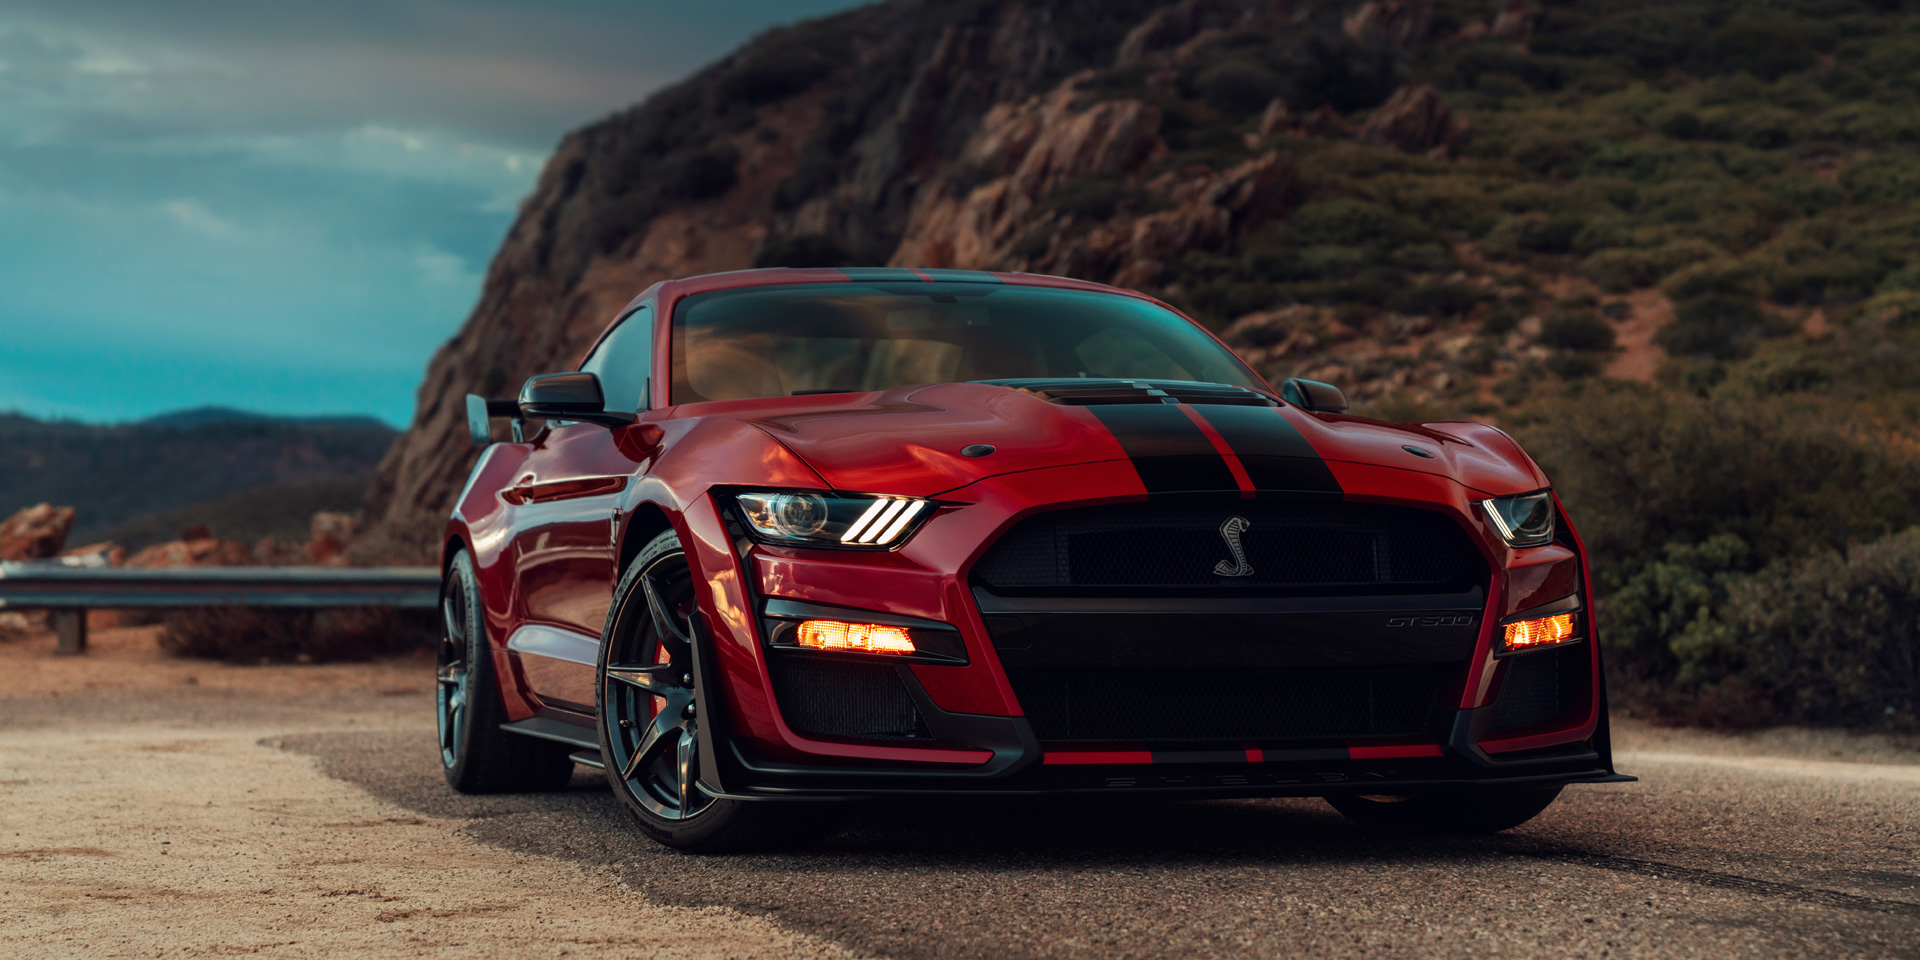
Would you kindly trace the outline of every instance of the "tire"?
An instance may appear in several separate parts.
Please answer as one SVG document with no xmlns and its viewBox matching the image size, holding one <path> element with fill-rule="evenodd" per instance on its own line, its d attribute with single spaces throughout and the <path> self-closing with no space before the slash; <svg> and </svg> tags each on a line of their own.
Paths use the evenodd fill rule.
<svg viewBox="0 0 1920 960">
<path fill-rule="evenodd" d="M 1493 788 L 1417 795 L 1406 797 L 1380 797 L 1352 794 L 1328 795 L 1326 801 L 1350 820 L 1367 826 L 1456 835 L 1480 835 L 1503 831 L 1527 822 L 1545 810 L 1559 795 L 1563 788 L 1555 786 L 1543 788 Z"/>
<path fill-rule="evenodd" d="M 666 530 L 642 548 L 623 575 L 608 614 L 596 675 L 597 728 L 607 780 L 613 792 L 646 835 L 663 845 L 693 852 L 716 852 L 801 843 L 819 838 L 832 829 L 833 817 L 826 804 L 736 800 L 709 796 L 697 786 L 702 717 L 696 715 L 697 688 L 691 664 L 694 610 L 694 576 L 675 533 Z"/>
<path fill-rule="evenodd" d="M 441 604 L 443 627 L 436 663 L 438 727 L 443 767 L 449 785 L 458 792 L 473 794 L 532 792 L 562 788 L 570 781 L 574 767 L 567 746 L 502 731 L 507 718 L 486 630 L 486 620 L 472 560 L 464 549 L 456 554 L 443 577 Z"/>
</svg>

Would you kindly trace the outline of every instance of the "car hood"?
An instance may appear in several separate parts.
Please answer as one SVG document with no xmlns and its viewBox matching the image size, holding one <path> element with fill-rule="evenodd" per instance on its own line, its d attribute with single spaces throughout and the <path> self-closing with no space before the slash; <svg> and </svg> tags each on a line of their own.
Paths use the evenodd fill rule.
<svg viewBox="0 0 1920 960">
<path fill-rule="evenodd" d="M 1009 381 L 1001 383 L 952 383 L 819 398 L 781 398 L 781 410 L 736 411 L 741 420 L 765 430 L 839 490 L 930 497 L 988 477 L 1032 469 L 1110 460 L 1219 457 L 1224 450 L 1250 462 L 1337 462 L 1369 464 L 1443 476 L 1491 496 L 1525 492 L 1548 485 L 1529 457 L 1500 430 L 1477 423 L 1390 424 L 1351 416 L 1308 413 L 1292 406 L 1273 406 L 1246 390 L 1192 385 L 1188 395 L 1169 383 L 1134 381 Z M 1162 386 L 1186 403 L 1166 405 L 1164 396 L 1145 396 Z M 992 453 L 970 457 L 961 451 L 979 444 L 993 447 Z"/>
</svg>

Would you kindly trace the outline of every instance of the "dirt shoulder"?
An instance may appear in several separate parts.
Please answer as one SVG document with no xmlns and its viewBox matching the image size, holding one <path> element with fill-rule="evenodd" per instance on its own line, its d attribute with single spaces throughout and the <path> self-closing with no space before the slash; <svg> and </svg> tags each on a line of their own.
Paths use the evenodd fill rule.
<svg viewBox="0 0 1920 960">
<path fill-rule="evenodd" d="M 319 773 L 313 759 L 277 748 L 280 735 L 346 730 L 431 735 L 430 663 L 418 661 L 307 667 L 230 667 L 161 658 L 149 629 L 102 631 L 87 659 L 54 659 L 49 638 L 0 645 L 0 697 L 17 717 L 24 702 L 88 704 L 90 717 L 63 716 L 59 724 L 0 722 L 0 955 L 23 957 L 249 954 L 269 956 L 436 957 L 552 956 L 587 952 L 606 957 L 840 957 L 845 950 L 733 910 L 657 906 L 619 881 L 557 858 L 507 854 L 459 833 L 471 820 L 425 817 Z M 126 723 L 108 705 L 195 689 L 216 708 L 185 720 Z M 274 722 L 273 703 L 285 698 L 344 707 L 322 725 L 307 711 L 290 711 L 292 723 Z"/>
</svg>

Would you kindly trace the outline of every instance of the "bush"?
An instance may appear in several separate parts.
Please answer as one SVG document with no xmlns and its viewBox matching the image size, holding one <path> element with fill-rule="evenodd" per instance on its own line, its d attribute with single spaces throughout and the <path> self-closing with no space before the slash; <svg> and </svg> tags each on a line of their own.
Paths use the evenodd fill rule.
<svg viewBox="0 0 1920 960">
<path fill-rule="evenodd" d="M 1519 253 L 1534 253 L 1557 254 L 1569 252 L 1573 247 L 1574 240 L 1586 225 L 1584 218 L 1571 214 L 1551 214 L 1529 213 L 1506 218 L 1496 224 L 1487 236 L 1486 244 L 1489 252 L 1509 256 Z"/>
<path fill-rule="evenodd" d="M 428 646 L 437 638 L 437 620 L 432 612 L 400 611 L 390 607 L 356 607 L 313 610 L 231 606 L 190 609 L 168 615 L 158 640 L 162 650 L 171 655 L 243 663 L 299 662 L 310 663 L 364 660 Z"/>
<path fill-rule="evenodd" d="M 1481 299 L 1481 291 L 1464 283 L 1452 282 L 1430 282 L 1400 289 L 1387 298 L 1386 307 L 1399 313 L 1440 317 L 1454 317 L 1470 311 Z"/>
<path fill-rule="evenodd" d="M 1197 86 L 1209 105 L 1224 112 L 1243 115 L 1261 111 L 1281 90 L 1281 81 L 1273 72 L 1259 64 L 1236 60 L 1230 60 L 1204 70 L 1198 77 Z"/>
<path fill-rule="evenodd" d="M 1656 342 L 1669 353 L 1679 356 L 1704 356 L 1725 360 L 1749 355 L 1759 338 L 1784 332 L 1782 324 L 1768 317 L 1752 298 L 1735 295 L 1709 294 L 1684 301 L 1675 305 L 1675 320 L 1657 333 Z"/>
<path fill-rule="evenodd" d="M 1612 327 L 1589 311 L 1562 311 L 1552 312 L 1543 322 L 1538 339 L 1543 345 L 1571 351 L 1603 351 L 1612 349 L 1617 338 Z"/>
<path fill-rule="evenodd" d="M 1920 523 L 1920 459 L 1838 401 L 1808 394 L 1718 399 L 1668 395 L 1639 386 L 1590 385 L 1578 393 L 1547 399 L 1526 410 L 1512 431 L 1547 472 L 1593 553 L 1593 568 L 1606 586 L 1618 587 L 1664 551 L 1666 543 L 1699 544 L 1721 534 L 1735 535 L 1753 551 L 1756 565 L 1840 546 Z"/>
<path fill-rule="evenodd" d="M 1709 621 L 1727 598 L 1729 584 L 1751 570 L 1751 551 L 1741 537 L 1723 532 L 1697 544 L 1667 543 L 1661 555 L 1637 569 L 1604 603 L 1599 611 L 1602 644 L 1619 654 L 1614 660 L 1630 668 L 1635 679 L 1668 678 L 1676 672 L 1679 663 L 1671 648 L 1672 640 L 1698 621 Z"/>
<path fill-rule="evenodd" d="M 1698 690 L 1704 719 L 1742 725 L 1761 723 L 1823 723 L 1920 729 L 1920 527 L 1843 552 L 1824 552 L 1795 563 L 1780 563 L 1728 585 L 1726 600 L 1714 617 L 1695 616 L 1672 645 L 1682 685 Z"/>
</svg>

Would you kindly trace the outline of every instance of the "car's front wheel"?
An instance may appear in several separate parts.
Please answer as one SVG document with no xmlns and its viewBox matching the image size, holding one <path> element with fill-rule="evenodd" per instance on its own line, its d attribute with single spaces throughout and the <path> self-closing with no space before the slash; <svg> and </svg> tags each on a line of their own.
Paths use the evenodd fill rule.
<svg viewBox="0 0 1920 960">
<path fill-rule="evenodd" d="M 1474 835 L 1498 832 L 1527 822 L 1546 809 L 1561 794 L 1562 786 L 1540 788 L 1488 788 L 1399 796 L 1385 796 L 1346 794 L 1326 796 L 1327 802 L 1347 818 L 1363 825 L 1439 833 Z"/>
<path fill-rule="evenodd" d="M 598 732 L 606 775 L 614 793 L 648 835 L 662 844 L 688 850 L 712 851 L 807 839 L 810 832 L 784 804 L 714 797 L 701 787 L 701 738 L 711 735 L 713 719 L 698 715 L 698 677 L 693 665 L 696 580 L 675 533 L 667 530 L 647 544 L 628 567 L 616 592 L 603 636 L 597 674 Z"/>
</svg>

